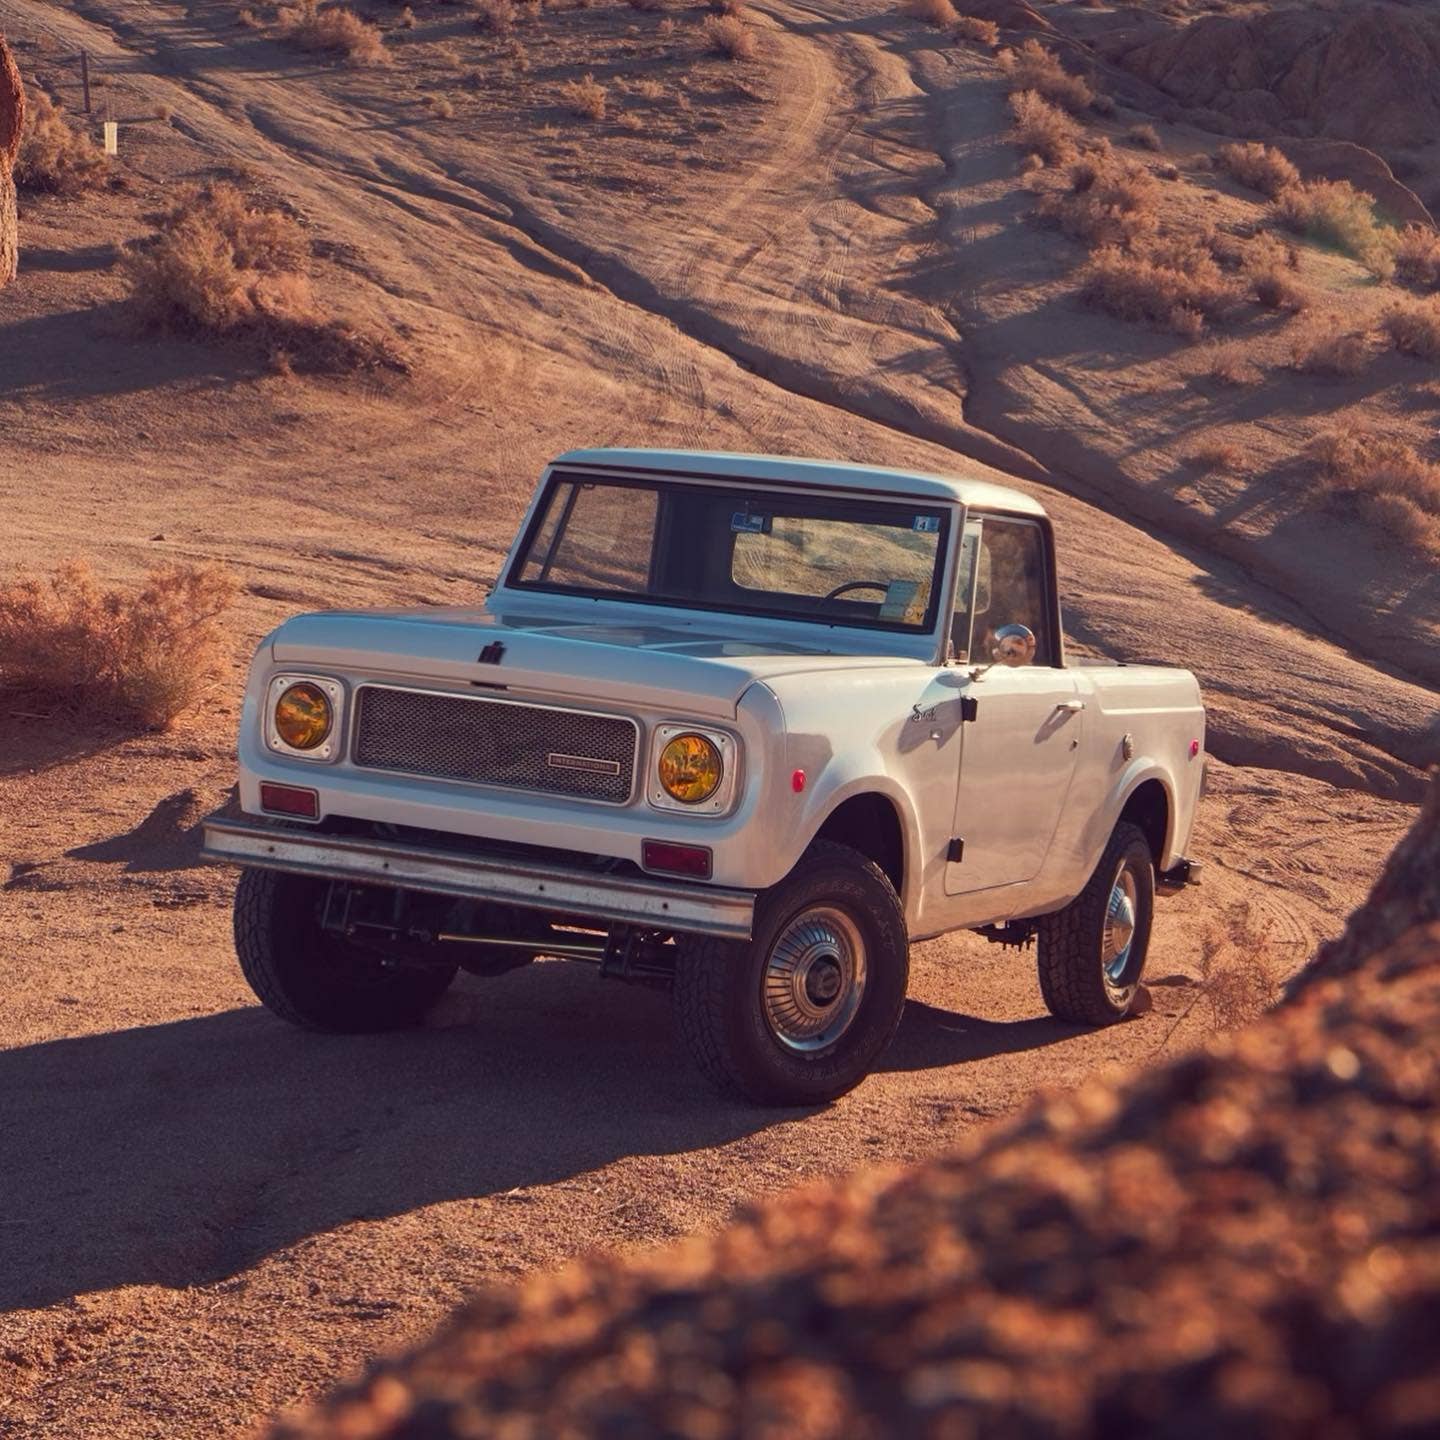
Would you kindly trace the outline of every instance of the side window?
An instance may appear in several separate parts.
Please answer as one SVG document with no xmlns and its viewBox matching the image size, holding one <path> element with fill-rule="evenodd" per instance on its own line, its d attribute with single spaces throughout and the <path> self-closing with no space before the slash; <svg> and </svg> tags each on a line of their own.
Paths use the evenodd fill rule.
<svg viewBox="0 0 1440 1440">
<path fill-rule="evenodd" d="M 972 657 L 983 664 L 989 660 L 994 633 L 1007 624 L 1022 624 L 1032 631 L 1036 639 L 1035 666 L 1049 666 L 1055 658 L 1051 630 L 1044 540 L 1040 528 L 1032 522 L 985 517 L 979 547 L 979 574 L 975 592 Z"/>
</svg>

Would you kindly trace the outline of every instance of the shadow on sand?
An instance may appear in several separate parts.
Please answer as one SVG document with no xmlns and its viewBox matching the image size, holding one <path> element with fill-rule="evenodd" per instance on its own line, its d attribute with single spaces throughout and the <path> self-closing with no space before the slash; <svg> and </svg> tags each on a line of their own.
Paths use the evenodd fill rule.
<svg viewBox="0 0 1440 1440">
<path fill-rule="evenodd" d="M 298 1032 L 255 1008 L 0 1051 L 0 1309 L 41 1306 L 81 1293 L 139 1282 L 184 1287 L 223 1279 L 287 1244 L 354 1219 L 396 1215 L 430 1203 L 555 1183 L 636 1154 L 676 1154 L 726 1143 L 804 1114 L 744 1107 L 718 1100 L 691 1069 L 676 1044 L 665 995 L 597 982 L 583 967 L 543 963 L 490 982 L 462 982 L 440 1008 L 463 1017 L 456 1026 L 383 1036 L 329 1037 Z M 1049 1019 L 997 1024 L 912 1003 L 883 1069 L 910 1071 L 948 1066 L 1051 1043 L 1075 1032 Z"/>
</svg>

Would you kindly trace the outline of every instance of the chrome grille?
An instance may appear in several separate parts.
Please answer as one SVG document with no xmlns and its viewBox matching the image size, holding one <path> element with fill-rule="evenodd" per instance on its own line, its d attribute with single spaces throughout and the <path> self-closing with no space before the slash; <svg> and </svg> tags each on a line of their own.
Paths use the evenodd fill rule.
<svg viewBox="0 0 1440 1440">
<path fill-rule="evenodd" d="M 630 799 L 639 727 L 630 719 L 521 703 L 364 685 L 358 692 L 352 758 L 361 767 L 578 797 L 618 804 Z"/>
</svg>

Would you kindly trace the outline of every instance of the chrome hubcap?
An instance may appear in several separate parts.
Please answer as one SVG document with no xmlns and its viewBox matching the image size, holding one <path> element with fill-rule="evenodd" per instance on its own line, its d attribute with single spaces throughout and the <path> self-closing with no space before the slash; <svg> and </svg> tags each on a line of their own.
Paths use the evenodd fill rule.
<svg viewBox="0 0 1440 1440">
<path fill-rule="evenodd" d="M 1108 902 L 1102 941 L 1102 963 L 1107 987 L 1116 995 L 1122 995 L 1136 987 L 1129 973 L 1138 909 L 1138 894 L 1134 876 L 1128 866 L 1122 864 L 1114 880 Z"/>
<path fill-rule="evenodd" d="M 815 907 L 799 913 L 774 941 L 762 980 L 762 1009 L 771 1032 L 783 1046 L 803 1054 L 820 1050 L 834 1044 L 852 1025 L 863 997 L 867 975 L 865 944 L 856 925 L 846 914 L 832 907 Z"/>
</svg>

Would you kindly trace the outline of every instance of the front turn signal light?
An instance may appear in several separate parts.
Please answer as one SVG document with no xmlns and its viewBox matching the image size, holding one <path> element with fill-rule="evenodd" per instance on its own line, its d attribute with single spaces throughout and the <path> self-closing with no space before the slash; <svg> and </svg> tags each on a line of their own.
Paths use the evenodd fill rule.
<svg viewBox="0 0 1440 1440">
<path fill-rule="evenodd" d="M 333 726 L 333 712 L 329 699 L 318 685 L 303 682 L 289 686 L 278 698 L 275 705 L 274 726 L 276 734 L 284 744 L 295 750 L 310 751 L 323 744 L 330 734 Z"/>
<path fill-rule="evenodd" d="M 683 804 L 698 804 L 710 798 L 720 786 L 724 773 L 722 757 L 716 745 L 704 736 L 696 733 L 686 733 L 677 736 L 666 744 L 659 757 L 658 779 L 666 794 Z"/>
</svg>

